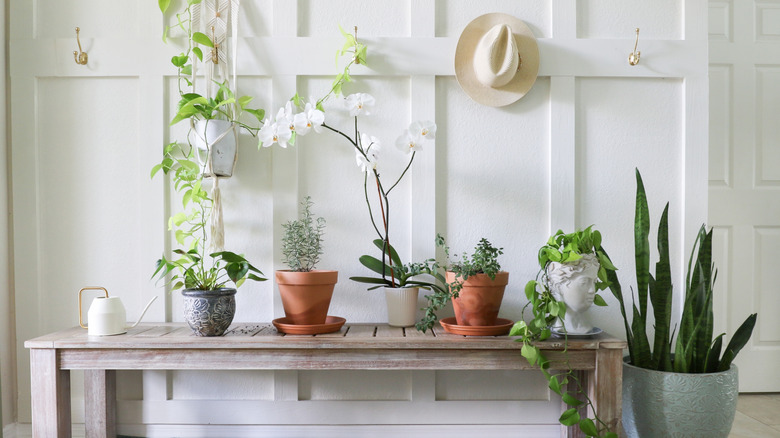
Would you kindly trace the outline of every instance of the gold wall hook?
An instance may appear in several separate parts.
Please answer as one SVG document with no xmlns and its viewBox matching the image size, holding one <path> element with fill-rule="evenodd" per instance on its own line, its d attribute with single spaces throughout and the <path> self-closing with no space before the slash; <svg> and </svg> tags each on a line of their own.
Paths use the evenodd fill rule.
<svg viewBox="0 0 780 438">
<path fill-rule="evenodd" d="M 86 65 L 88 61 L 88 57 L 87 53 L 82 51 L 79 35 L 80 31 L 79 27 L 75 27 L 77 41 L 79 50 L 73 52 L 75 62 L 80 65 Z"/>
<path fill-rule="evenodd" d="M 639 28 L 636 28 L 636 38 L 634 50 L 629 56 L 628 59 L 629 64 L 633 66 L 637 65 L 639 63 L 641 52 L 637 51 L 638 41 L 639 32 Z"/>
</svg>

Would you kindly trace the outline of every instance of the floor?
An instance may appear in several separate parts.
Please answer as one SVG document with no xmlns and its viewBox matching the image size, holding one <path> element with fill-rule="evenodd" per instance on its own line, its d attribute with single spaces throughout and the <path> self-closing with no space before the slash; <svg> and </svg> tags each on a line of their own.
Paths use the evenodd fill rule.
<svg viewBox="0 0 780 438">
<path fill-rule="evenodd" d="M 780 393 L 773 393 L 769 394 L 743 394 L 738 397 L 738 408 L 729 438 L 780 438 Z"/>
</svg>

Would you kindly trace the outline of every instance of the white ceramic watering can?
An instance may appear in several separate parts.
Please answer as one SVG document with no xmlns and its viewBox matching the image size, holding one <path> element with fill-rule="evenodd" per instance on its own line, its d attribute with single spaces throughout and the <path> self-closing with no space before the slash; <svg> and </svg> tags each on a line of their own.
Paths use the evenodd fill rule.
<svg viewBox="0 0 780 438">
<path fill-rule="evenodd" d="M 128 327 L 126 320 L 126 311 L 119 297 L 109 297 L 106 289 L 102 287 L 84 287 L 79 292 L 79 323 L 81 327 L 88 329 L 89 336 L 106 336 L 122 334 L 126 333 L 128 329 L 135 327 L 141 320 L 148 309 L 157 297 L 153 297 L 146 306 L 137 321 Z M 82 292 L 86 290 L 101 290 L 105 292 L 105 297 L 96 297 L 91 304 L 88 313 L 88 326 L 83 323 L 82 316 Z"/>
</svg>

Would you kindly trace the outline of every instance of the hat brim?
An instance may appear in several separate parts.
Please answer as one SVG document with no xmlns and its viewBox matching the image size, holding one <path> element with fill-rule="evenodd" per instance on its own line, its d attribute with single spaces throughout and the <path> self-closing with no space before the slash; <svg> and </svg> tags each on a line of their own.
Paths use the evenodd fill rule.
<svg viewBox="0 0 780 438">
<path fill-rule="evenodd" d="M 472 20 L 464 29 L 458 41 L 455 54 L 455 72 L 457 81 L 461 87 L 474 101 L 487 106 L 499 107 L 508 105 L 520 99 L 531 89 L 538 75 L 539 61 L 539 52 L 536 39 L 531 30 L 523 21 L 507 14 L 501 13 L 489 13 Z M 517 72 L 510 82 L 504 86 L 493 88 L 482 83 L 477 79 L 474 67 L 474 54 L 477 46 L 483 35 L 497 24 L 505 24 L 510 27 L 516 42 L 521 59 L 521 64 Z"/>
</svg>

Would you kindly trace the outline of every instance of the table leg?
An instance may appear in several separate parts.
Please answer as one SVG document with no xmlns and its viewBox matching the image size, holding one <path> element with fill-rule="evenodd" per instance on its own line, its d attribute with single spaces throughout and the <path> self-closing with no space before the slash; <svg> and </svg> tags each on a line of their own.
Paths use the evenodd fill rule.
<svg viewBox="0 0 780 438">
<path fill-rule="evenodd" d="M 591 390 L 592 392 L 590 396 L 594 402 L 599 417 L 611 430 L 623 437 L 622 426 L 622 349 L 603 349 L 598 349 L 595 376 L 595 384 Z"/>
<path fill-rule="evenodd" d="M 577 394 L 580 386 L 587 392 L 590 398 L 590 388 L 593 384 L 593 377 L 592 372 L 580 370 L 573 370 L 572 373 L 573 377 L 576 381 L 571 381 L 567 385 L 567 390 L 575 397 L 584 400 L 582 396 Z M 561 436 L 565 438 L 585 438 L 585 435 L 580 428 L 578 424 L 571 426 L 565 426 L 561 425 Z M 583 405 L 578 410 L 581 418 L 585 418 L 589 416 L 587 408 Z M 562 412 L 571 408 L 572 407 L 562 401 Z"/>
<path fill-rule="evenodd" d="M 30 349 L 31 369 L 32 413 L 33 438 L 71 438 L 70 371 L 59 369 L 58 356 L 56 349 Z"/>
<path fill-rule="evenodd" d="M 116 438 L 116 370 L 85 370 L 84 374 L 85 392 L 85 420 L 86 438 Z"/>
</svg>

